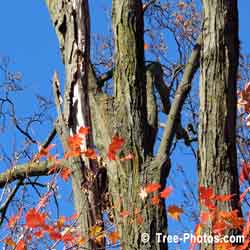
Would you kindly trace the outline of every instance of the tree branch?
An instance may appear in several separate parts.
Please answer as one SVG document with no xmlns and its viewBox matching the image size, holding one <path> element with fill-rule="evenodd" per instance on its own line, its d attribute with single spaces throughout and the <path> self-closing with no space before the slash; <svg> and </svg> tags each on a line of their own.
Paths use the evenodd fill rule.
<svg viewBox="0 0 250 250">
<path fill-rule="evenodd" d="M 0 222 L 0 226 L 1 226 L 3 222 L 8 208 L 10 203 L 14 197 L 22 183 L 22 178 L 17 184 L 8 197 L 4 204 L 0 207 L 1 217 Z"/>
<path fill-rule="evenodd" d="M 191 88 L 191 84 L 193 77 L 199 66 L 199 62 L 201 46 L 201 37 L 200 35 L 195 46 L 192 52 L 189 60 L 185 67 L 183 77 L 181 82 L 176 91 L 174 100 L 171 106 L 163 136 L 161 142 L 157 155 L 157 157 L 161 158 L 165 155 L 168 155 L 170 149 L 172 144 L 173 138 L 175 134 L 176 129 L 178 122 L 178 116 L 179 116 L 183 106 L 185 100 Z"/>
<path fill-rule="evenodd" d="M 98 87 L 101 88 L 104 86 L 104 83 L 113 77 L 114 70 L 113 68 L 111 69 L 100 76 L 98 77 L 97 82 Z"/>
<path fill-rule="evenodd" d="M 160 96 L 161 101 L 163 106 L 163 112 L 167 114 L 169 113 L 170 107 L 171 106 L 170 103 L 169 96 L 170 92 L 169 88 L 165 83 L 163 77 L 163 72 L 161 64 L 158 62 L 154 62 L 147 65 L 147 72 L 150 72 L 154 79 L 154 85 L 156 89 Z M 148 74 L 147 75 L 148 77 Z"/>
<path fill-rule="evenodd" d="M 0 174 L 0 188 L 2 188 L 8 183 L 15 182 L 13 181 L 25 179 L 27 177 L 43 176 L 47 176 L 53 173 L 49 173 L 50 169 L 55 166 L 55 162 L 51 161 L 51 162 L 47 161 L 44 161 L 40 162 L 30 162 L 25 164 L 17 165 Z M 67 166 L 68 162 L 67 160 L 63 160 L 58 163 L 56 163 L 57 167 L 56 171 L 58 171 L 65 166 Z"/>
</svg>

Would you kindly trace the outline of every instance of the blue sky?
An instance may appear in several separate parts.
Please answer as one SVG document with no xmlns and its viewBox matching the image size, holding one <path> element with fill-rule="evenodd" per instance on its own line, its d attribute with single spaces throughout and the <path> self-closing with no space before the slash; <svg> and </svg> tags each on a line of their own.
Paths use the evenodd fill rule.
<svg viewBox="0 0 250 250">
<path fill-rule="evenodd" d="M 63 75 L 63 67 L 57 41 L 56 36 L 50 21 L 48 12 L 43 1 L 33 0 L 0 0 L 0 29 L 1 33 L 0 46 L 0 58 L 7 55 L 10 59 L 10 70 L 21 72 L 23 77 L 22 83 L 28 90 L 13 97 L 17 103 L 17 111 L 27 115 L 36 109 L 34 94 L 44 95 L 52 98 L 51 80 L 54 70 L 58 70 L 62 79 Z M 250 1 L 244 0 L 239 0 L 240 35 L 241 45 L 244 53 L 250 53 L 249 19 L 250 7 Z M 99 32 L 104 33 L 108 31 L 106 24 L 107 20 L 102 8 L 112 1 L 99 0 L 99 1 L 90 0 L 92 31 L 95 33 Z M 193 159 L 189 154 L 183 154 L 184 148 L 178 148 L 178 152 L 174 155 L 174 169 L 180 165 L 185 167 L 187 176 L 191 178 L 191 182 L 195 182 L 195 167 Z M 45 126 L 37 126 L 38 130 L 31 132 L 42 141 L 46 138 L 46 134 L 51 128 L 49 123 Z M 0 134 L 0 143 L 6 143 L 6 151 L 10 151 L 12 142 L 6 134 Z M 174 231 L 178 230 L 170 219 L 169 223 Z M 65 206 L 65 212 L 70 213 L 72 208 Z M 180 187 L 177 197 L 182 196 Z M 170 197 L 169 203 L 177 201 Z M 18 141 L 19 136 L 17 133 L 14 139 Z M 14 129 L 9 123 L 9 131 Z M 3 81 L 2 76 L 0 73 L 0 81 Z M 180 183 L 183 188 L 185 188 L 184 184 Z M 4 169 L 0 166 L 0 172 Z"/>
</svg>

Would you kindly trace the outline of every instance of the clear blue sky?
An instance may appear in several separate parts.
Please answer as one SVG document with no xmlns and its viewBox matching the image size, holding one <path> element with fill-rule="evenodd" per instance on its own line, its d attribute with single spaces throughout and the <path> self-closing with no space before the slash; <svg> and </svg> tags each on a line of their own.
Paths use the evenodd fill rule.
<svg viewBox="0 0 250 250">
<path fill-rule="evenodd" d="M 22 83 L 28 90 L 14 97 L 17 103 L 17 110 L 22 114 L 29 114 L 36 109 L 34 95 L 38 94 L 47 96 L 52 98 L 52 93 L 50 81 L 54 70 L 58 70 L 63 77 L 63 67 L 56 37 L 50 21 L 49 16 L 44 1 L 32 0 L 0 0 L 0 30 L 1 34 L 0 45 L 0 58 L 3 56 L 9 56 L 11 63 L 9 68 L 13 71 L 18 71 L 22 73 L 23 78 Z M 250 53 L 249 19 L 250 7 L 250 1 L 244 0 L 239 0 L 240 36 L 244 53 Z M 92 27 L 92 32 L 98 32 L 105 33 L 108 29 L 106 25 L 106 18 L 102 8 L 112 1 L 99 0 L 99 1 L 90 0 Z M 192 182 L 197 181 L 191 176 L 195 176 L 194 172 L 195 166 L 190 155 L 183 154 L 181 147 L 175 156 L 173 169 L 180 165 L 186 168 L 186 173 Z M 50 129 L 48 122 L 48 126 L 38 126 L 38 131 L 33 131 L 34 135 L 39 137 L 41 141 L 46 138 L 46 134 Z M 0 143 L 6 143 L 6 151 L 10 151 L 14 139 L 9 139 L 6 134 L 0 134 Z M 173 225 L 174 221 L 169 220 L 171 230 L 175 231 L 179 229 Z M 72 208 L 68 206 L 64 206 L 65 212 L 70 213 Z M 179 189 L 178 194 L 173 198 L 182 197 L 181 189 Z M 176 205 L 177 202 L 170 197 L 169 203 L 174 202 Z M 5 168 L 0 165 L 0 172 Z M 20 137 L 16 134 L 16 141 Z M 0 81 L 2 81 L 2 77 L 0 72 Z"/>
</svg>

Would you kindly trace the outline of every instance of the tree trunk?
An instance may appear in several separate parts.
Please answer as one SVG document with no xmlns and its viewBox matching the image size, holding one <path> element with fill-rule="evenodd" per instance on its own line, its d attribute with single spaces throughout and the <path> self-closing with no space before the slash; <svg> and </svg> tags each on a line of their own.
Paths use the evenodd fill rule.
<svg viewBox="0 0 250 250">
<path fill-rule="evenodd" d="M 75 134 L 80 126 L 87 126 L 91 127 L 93 137 L 87 138 L 85 148 L 93 146 L 93 142 L 99 148 L 101 156 L 106 156 L 107 148 L 114 134 L 122 136 L 126 142 L 120 156 L 133 153 L 133 160 L 122 162 L 118 160 L 109 162 L 107 168 L 99 166 L 95 162 L 80 158 L 72 159 L 73 176 L 72 180 L 76 211 L 80 214 L 80 223 L 81 233 L 85 232 L 101 218 L 101 212 L 106 209 L 112 210 L 111 214 L 121 236 L 121 248 L 126 249 L 163 249 L 163 245 L 155 242 L 155 232 L 162 232 L 166 229 L 163 210 L 163 206 L 155 207 L 139 199 L 140 187 L 144 184 L 154 182 L 161 182 L 163 190 L 165 183 L 165 178 L 160 172 L 162 165 L 158 160 L 156 164 L 151 164 L 153 148 L 156 136 L 157 122 L 152 121 L 152 117 L 157 118 L 155 107 L 148 116 L 147 107 L 156 106 L 152 85 L 146 90 L 146 77 L 144 63 L 144 43 L 143 39 L 144 31 L 142 5 L 141 0 L 113 0 L 113 24 L 115 36 L 116 58 L 116 65 L 114 75 L 114 97 L 109 96 L 97 89 L 95 74 L 89 63 L 89 25 L 88 2 L 83 0 L 65 1 L 46 0 L 59 41 L 66 72 L 66 80 L 64 90 L 64 103 L 62 112 L 58 109 L 62 116 L 59 120 L 58 131 L 64 146 L 64 151 L 68 151 L 67 136 Z M 142 210 L 141 214 L 144 219 L 143 223 L 130 222 L 136 211 Z M 150 242 L 146 245 L 141 242 L 140 236 L 143 232 L 151 234 Z M 125 210 L 131 212 L 131 217 L 121 222 L 120 213 Z M 94 185 L 87 179 L 88 171 L 96 176 Z M 152 134 L 150 141 L 147 141 L 148 134 Z M 95 250 L 94 244 L 87 246 Z M 147 103 L 147 95 L 151 103 Z M 108 180 L 105 180 L 107 171 Z M 82 192 L 85 187 L 87 192 Z M 146 205 L 148 209 L 143 209 Z M 169 165 L 164 164 L 165 168 Z"/>
<path fill-rule="evenodd" d="M 115 161 L 108 161 L 106 165 L 81 157 L 76 157 L 71 160 L 73 190 L 75 199 L 75 207 L 80 216 L 79 224 L 81 233 L 85 234 L 88 229 L 101 219 L 102 211 L 108 211 L 113 218 L 121 238 L 120 241 L 121 249 L 130 250 L 134 249 L 157 250 L 167 249 L 167 244 L 156 242 L 156 233 L 166 234 L 167 221 L 164 200 L 162 200 L 160 206 L 152 206 L 150 199 L 142 200 L 139 196 L 140 188 L 149 183 L 161 183 L 160 191 L 164 189 L 166 180 L 170 169 L 169 153 L 179 120 L 181 110 L 187 95 L 191 88 L 191 82 L 199 64 L 200 45 L 198 41 L 185 68 L 182 82 L 179 86 L 173 103 L 170 108 L 169 91 L 163 80 L 163 72 L 159 63 L 144 66 L 144 30 L 143 9 L 141 0 L 113 0 L 112 15 L 115 44 L 115 67 L 113 71 L 113 96 L 109 96 L 100 89 L 89 58 L 90 43 L 89 38 L 90 34 L 88 4 L 88 0 L 47 0 L 48 7 L 59 41 L 66 73 L 66 80 L 64 88 L 64 96 L 63 109 L 61 108 L 57 75 L 54 80 L 54 90 L 58 113 L 57 132 L 62 142 L 65 151 L 69 150 L 67 141 L 68 136 L 75 134 L 80 126 L 87 126 L 91 128 L 91 135 L 86 138 L 83 149 L 90 147 L 97 146 L 101 156 L 105 158 L 113 136 L 118 135 L 125 139 L 125 145 Z M 154 86 L 160 94 L 165 110 L 169 115 L 161 144 L 157 155 L 153 157 L 153 150 L 156 140 L 158 125 L 156 99 L 154 93 Z M 128 154 L 133 153 L 133 160 L 120 161 L 119 158 Z M 149 234 L 150 238 L 146 244 L 140 239 L 143 233 Z M 129 218 L 121 218 L 121 212 L 129 211 Z M 94 242 L 89 242 L 88 248 L 93 250 L 97 247 Z"/>
<path fill-rule="evenodd" d="M 215 193 L 223 195 L 228 194 L 236 194 L 231 201 L 216 204 L 219 209 L 225 211 L 231 211 L 235 209 L 240 209 L 238 204 L 239 198 L 239 186 L 237 168 L 236 135 L 236 91 L 237 75 L 239 52 L 238 27 L 238 23 L 237 0 L 203 0 L 203 11 L 204 19 L 202 35 L 203 44 L 201 56 L 200 105 L 199 145 L 200 174 L 200 186 L 212 187 Z M 214 244 L 201 244 L 201 250 L 215 249 Z M 211 235 L 212 225 L 208 225 L 205 232 Z M 207 211 L 205 207 L 201 205 L 201 212 Z"/>
<path fill-rule="evenodd" d="M 68 137 L 77 133 L 80 127 L 87 127 L 92 128 L 89 94 L 88 90 L 90 87 L 88 83 L 89 75 L 90 36 L 89 6 L 87 0 L 74 0 L 70 1 L 62 0 L 48 0 L 46 1 L 57 34 L 62 54 L 63 61 L 65 65 L 66 79 L 64 86 L 64 97 L 63 106 L 60 102 L 60 92 L 59 81 L 57 75 L 54 76 L 54 91 L 58 114 L 57 133 L 61 140 L 65 152 L 69 152 Z M 106 174 L 97 168 L 97 162 L 82 156 L 71 158 L 69 166 L 72 173 L 72 185 L 74 196 L 76 212 L 79 214 L 79 224 L 80 232 L 85 235 L 92 226 L 102 219 L 100 199 L 102 195 L 101 187 L 104 185 L 92 180 L 94 175 L 99 177 L 100 173 Z M 81 149 L 83 151 L 89 148 L 93 148 L 93 135 L 89 134 L 83 142 Z M 87 247 L 95 249 L 97 246 L 95 242 L 89 241 Z"/>
</svg>

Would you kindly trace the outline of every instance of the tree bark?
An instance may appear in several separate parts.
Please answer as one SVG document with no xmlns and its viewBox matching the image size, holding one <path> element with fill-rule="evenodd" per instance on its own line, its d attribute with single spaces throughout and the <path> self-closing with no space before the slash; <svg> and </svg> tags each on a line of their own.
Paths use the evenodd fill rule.
<svg viewBox="0 0 250 250">
<path fill-rule="evenodd" d="M 153 152 L 157 131 L 157 111 L 154 93 L 154 86 L 156 79 L 163 79 L 161 70 L 149 69 L 146 75 L 146 68 L 144 64 L 144 38 L 143 10 L 141 0 L 113 0 L 112 15 L 115 44 L 115 67 L 113 71 L 113 79 L 114 87 L 113 96 L 109 96 L 101 91 L 89 58 L 89 25 L 88 2 L 83 0 L 67 1 L 46 0 L 58 38 L 66 71 L 66 80 L 64 88 L 64 97 L 63 108 L 60 107 L 58 92 L 54 90 L 59 119 L 57 132 L 61 139 L 65 152 L 69 149 L 67 143 L 67 137 L 77 132 L 79 126 L 90 126 L 92 134 L 85 142 L 85 148 L 92 147 L 94 143 L 100 151 L 100 155 L 105 157 L 113 135 L 119 135 L 125 139 L 125 145 L 117 158 L 124 156 L 129 153 L 133 153 L 133 159 L 128 161 L 109 161 L 107 166 L 100 166 L 95 162 L 82 158 L 74 158 L 70 164 L 73 171 L 72 179 L 76 210 L 80 213 L 80 231 L 84 233 L 101 218 L 101 214 L 104 210 L 108 210 L 114 219 L 121 237 L 121 248 L 126 250 L 141 249 L 162 250 L 167 248 L 166 244 L 159 244 L 156 240 L 156 233 L 166 233 L 166 215 L 163 199 L 160 206 L 153 206 L 149 200 L 143 201 L 139 197 L 140 188 L 149 183 L 161 183 L 161 191 L 164 187 L 170 168 L 169 151 L 175 132 L 176 123 L 180 114 L 185 98 L 191 87 L 191 80 L 198 66 L 199 46 L 195 48 L 189 63 L 186 67 L 182 84 L 176 96 L 167 125 L 169 129 L 165 133 L 158 155 L 154 157 Z M 141 233 L 149 233 L 150 241 L 145 245 L 141 240 Z M 135 211 L 139 211 L 143 218 L 143 224 L 136 222 Z M 120 212 L 127 210 L 131 216 L 125 220 L 121 219 Z M 93 184 L 87 177 L 90 173 L 95 176 Z M 95 245 L 88 244 L 88 248 L 95 249 Z"/>
<path fill-rule="evenodd" d="M 225 211 L 231 211 L 238 208 L 241 215 L 238 204 L 239 198 L 239 186 L 237 168 L 236 136 L 236 89 L 239 52 L 237 0 L 203 0 L 203 18 L 204 20 L 202 34 L 203 46 L 201 56 L 200 104 L 199 144 L 199 169 L 200 186 L 212 187 L 215 193 L 223 195 L 228 194 L 235 194 L 232 200 L 227 202 L 217 202 L 218 209 Z M 200 249 L 205 250 L 215 249 L 215 245 L 203 243 Z M 212 225 L 208 225 L 204 232 L 211 235 Z M 205 207 L 201 205 L 201 212 L 206 211 Z"/>
<path fill-rule="evenodd" d="M 62 54 L 62 58 L 65 65 L 66 80 L 64 86 L 64 93 L 63 104 L 61 104 L 59 98 L 60 86 L 58 76 L 55 74 L 53 82 L 54 88 L 54 93 L 57 107 L 58 115 L 57 133 L 61 140 L 65 152 L 69 151 L 68 138 L 77 133 L 80 127 L 88 127 L 92 130 L 92 123 L 91 116 L 89 95 L 88 91 L 90 87 L 88 83 L 90 65 L 89 61 L 90 51 L 90 23 L 88 0 L 74 0 L 70 1 L 62 0 L 47 0 L 46 2 L 57 34 Z M 92 180 L 100 174 L 97 165 L 97 161 L 82 157 L 69 158 L 69 166 L 72 172 L 72 185 L 74 196 L 76 212 L 79 214 L 79 221 L 80 233 L 85 234 L 93 226 L 102 219 L 100 199 L 103 186 Z M 93 135 L 89 134 L 83 141 L 81 149 L 83 151 L 89 148 L 93 148 Z M 88 241 L 87 246 L 89 248 L 103 247 L 103 245 L 96 245 L 95 242 Z"/>
</svg>

